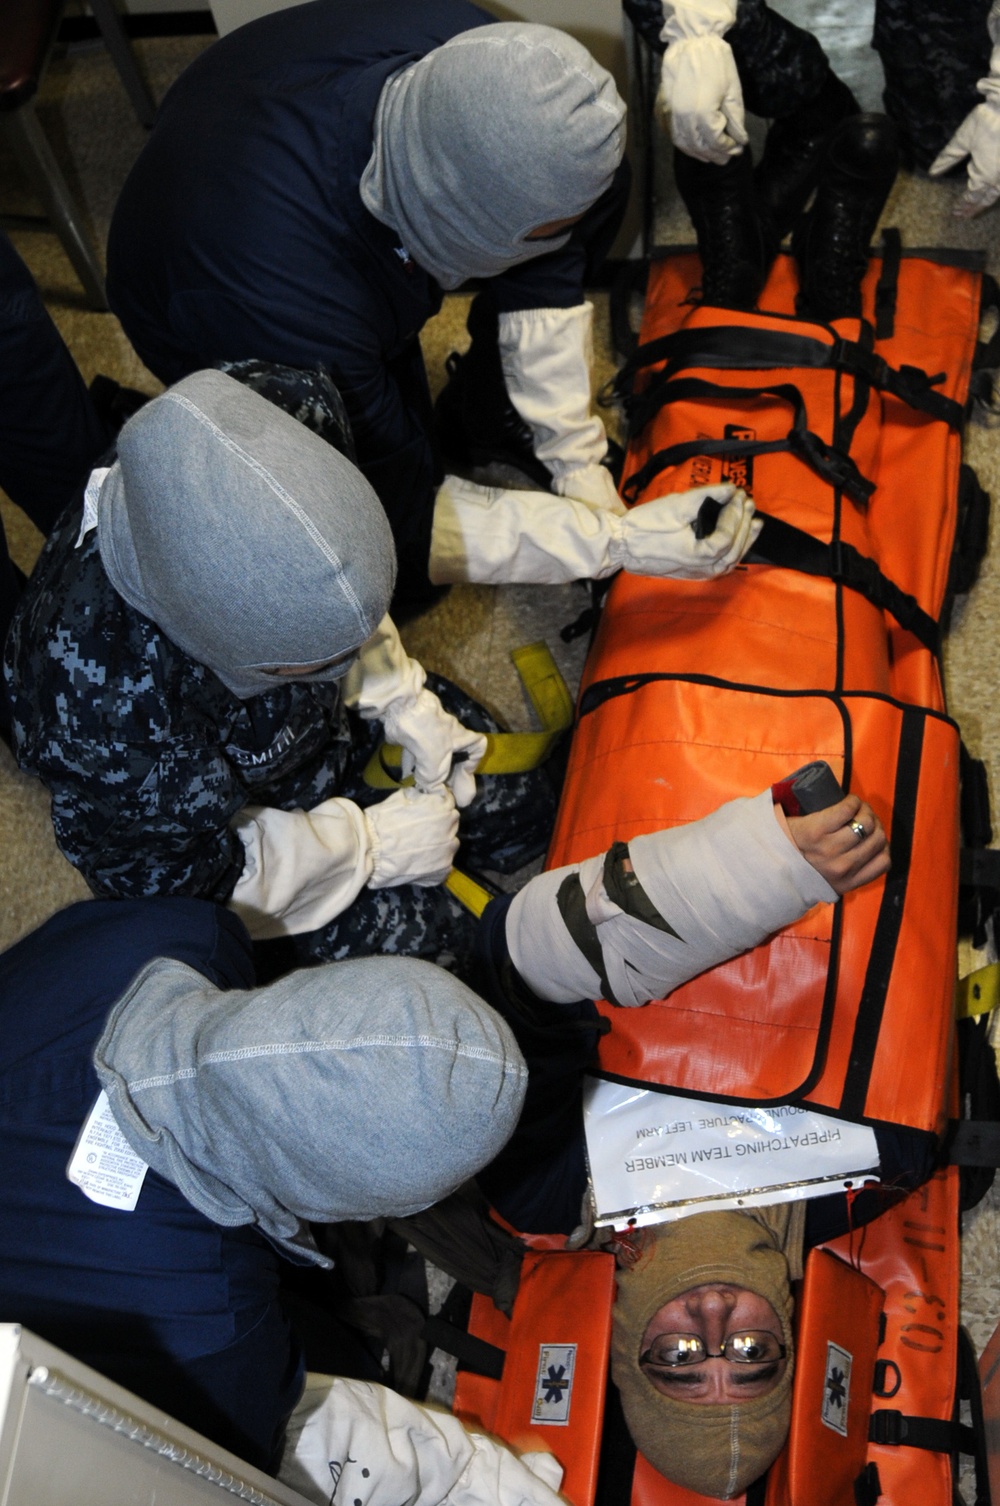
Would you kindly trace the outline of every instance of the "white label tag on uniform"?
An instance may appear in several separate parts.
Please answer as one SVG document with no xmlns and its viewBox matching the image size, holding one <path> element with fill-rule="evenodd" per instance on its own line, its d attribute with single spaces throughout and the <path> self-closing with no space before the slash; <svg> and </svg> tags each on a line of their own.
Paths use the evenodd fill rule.
<svg viewBox="0 0 1000 1506">
<path fill-rule="evenodd" d="M 135 1209 L 148 1166 L 136 1154 L 120 1130 L 110 1108 L 106 1092 L 102 1090 L 83 1125 L 66 1169 L 67 1178 L 78 1187 L 88 1199 L 101 1205 L 127 1211 Z"/>
<path fill-rule="evenodd" d="M 669 1221 L 700 1212 L 752 1207 L 814 1197 L 877 1179 L 878 1153 L 873 1130 L 795 1105 L 759 1108 L 688 1098 L 590 1078 L 585 1080 L 584 1108 L 587 1149 L 599 1225 L 632 1226 Z"/>
</svg>

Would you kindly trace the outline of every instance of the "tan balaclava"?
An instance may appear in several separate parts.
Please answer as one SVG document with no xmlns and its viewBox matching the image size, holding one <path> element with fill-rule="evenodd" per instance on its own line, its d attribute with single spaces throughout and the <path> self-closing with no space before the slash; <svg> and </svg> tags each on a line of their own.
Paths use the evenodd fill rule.
<svg viewBox="0 0 1000 1506">
<path fill-rule="evenodd" d="M 789 1428 L 793 1366 L 790 1281 L 800 1277 L 805 1203 L 797 1203 L 744 1212 L 704 1213 L 646 1230 L 636 1237 L 637 1259 L 618 1271 L 612 1335 L 612 1375 L 620 1393 L 626 1422 L 636 1447 L 666 1479 L 704 1495 L 725 1499 L 739 1495 L 768 1468 L 783 1447 Z M 769 1393 L 739 1404 L 698 1404 L 663 1395 L 638 1365 L 642 1339 L 650 1320 L 661 1307 L 691 1288 L 710 1283 L 725 1283 L 745 1288 L 765 1298 L 777 1313 L 789 1358 L 783 1376 Z"/>
</svg>

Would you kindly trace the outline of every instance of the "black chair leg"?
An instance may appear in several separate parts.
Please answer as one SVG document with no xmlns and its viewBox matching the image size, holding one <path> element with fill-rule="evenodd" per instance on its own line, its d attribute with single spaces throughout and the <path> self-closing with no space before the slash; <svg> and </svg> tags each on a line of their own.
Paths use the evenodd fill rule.
<svg viewBox="0 0 1000 1506">
<path fill-rule="evenodd" d="M 48 141 L 36 117 L 33 104 L 30 100 L 18 110 L 0 115 L 0 125 L 60 239 L 84 289 L 88 303 L 97 311 L 108 311 L 102 270 L 95 250 L 83 227 L 78 210 Z"/>
<path fill-rule="evenodd" d="M 146 84 L 138 68 L 135 56 L 124 30 L 113 0 L 89 0 L 92 11 L 139 121 L 144 127 L 149 128 L 153 125 L 156 107 Z"/>
</svg>

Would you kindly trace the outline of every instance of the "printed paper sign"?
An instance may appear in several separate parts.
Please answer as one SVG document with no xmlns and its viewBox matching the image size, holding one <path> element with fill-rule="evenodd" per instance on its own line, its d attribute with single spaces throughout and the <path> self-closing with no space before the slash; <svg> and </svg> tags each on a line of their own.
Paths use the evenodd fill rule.
<svg viewBox="0 0 1000 1506">
<path fill-rule="evenodd" d="M 540 1344 L 539 1349 L 539 1360 L 531 1419 L 533 1423 L 560 1426 L 568 1425 L 577 1344 Z"/>
<path fill-rule="evenodd" d="M 822 1423 L 842 1436 L 847 1437 L 850 1383 L 852 1355 L 833 1343 L 828 1341 L 821 1417 Z"/>
<path fill-rule="evenodd" d="M 585 1130 L 599 1225 L 632 1226 L 674 1220 L 697 1212 L 758 1206 L 818 1196 L 877 1179 L 878 1154 L 873 1130 L 798 1106 L 751 1108 L 639 1089 L 592 1078 L 585 1082 Z"/>
<path fill-rule="evenodd" d="M 148 1166 L 137 1156 L 120 1130 L 110 1108 L 106 1092 L 102 1090 L 83 1125 L 66 1169 L 67 1178 L 79 1188 L 88 1199 L 104 1206 L 130 1211 L 135 1209 Z"/>
</svg>

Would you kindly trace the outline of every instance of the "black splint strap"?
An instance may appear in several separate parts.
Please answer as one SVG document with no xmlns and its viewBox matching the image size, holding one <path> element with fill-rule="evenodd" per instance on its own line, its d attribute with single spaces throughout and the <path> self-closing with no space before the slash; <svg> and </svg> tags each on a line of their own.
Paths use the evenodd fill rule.
<svg viewBox="0 0 1000 1506">
<path fill-rule="evenodd" d="M 811 575 L 827 577 L 858 592 L 877 607 L 890 613 L 903 629 L 910 632 L 931 652 L 938 653 L 940 645 L 939 627 L 933 618 L 921 608 L 918 602 L 881 572 L 876 563 L 849 544 L 836 540 L 828 545 L 777 518 L 759 512 L 755 515 L 764 520 L 764 527 L 747 559 L 758 560 Z"/>
<path fill-rule="evenodd" d="M 578 873 L 573 872 L 564 879 L 557 893 L 557 906 L 571 938 L 600 980 L 601 997 L 614 1002 L 604 968 L 603 952 L 597 937 L 596 928 L 586 913 L 586 898 Z"/>
<path fill-rule="evenodd" d="M 655 387 L 655 411 L 670 402 L 703 398 L 724 400 L 775 397 L 789 404 L 793 411 L 793 424 L 786 437 L 778 441 L 700 438 L 676 444 L 655 452 L 621 489 L 627 500 L 634 501 L 659 473 L 694 456 L 720 456 L 731 459 L 778 452 L 791 452 L 831 486 L 844 492 L 860 506 L 866 505 L 876 486 L 864 477 L 848 454 L 829 445 L 807 427 L 806 408 L 799 389 L 790 383 L 740 388 L 723 386 L 697 378 L 680 378 Z"/>
<path fill-rule="evenodd" d="M 629 855 L 628 843 L 619 841 L 612 844 L 605 855 L 603 874 L 605 890 L 610 900 L 626 914 L 680 941 L 684 940 L 658 911 L 646 893 L 634 872 L 626 872 L 624 864 Z M 572 939 L 600 979 L 601 997 L 616 1005 L 620 1003 L 613 993 L 605 970 L 604 959 L 596 928 L 586 912 L 586 897 L 578 873 L 573 872 L 564 879 L 557 893 L 557 906 Z"/>
<path fill-rule="evenodd" d="M 945 372 L 932 376 L 912 365 L 893 368 L 877 353 L 834 333 L 832 342 L 797 333 L 732 326 L 707 329 L 683 329 L 641 345 L 619 374 L 616 391 L 627 394 L 638 369 L 666 361 L 665 376 L 693 367 L 735 370 L 760 370 L 796 368 L 837 370 L 861 379 L 958 430 L 964 422 L 963 405 L 933 389 L 945 379 Z"/>
<path fill-rule="evenodd" d="M 945 1420 L 906 1415 L 891 1409 L 880 1409 L 872 1413 L 869 1430 L 869 1441 L 876 1444 L 914 1447 L 941 1453 L 974 1453 L 976 1445 L 975 1432 L 970 1426 Z"/>
</svg>

